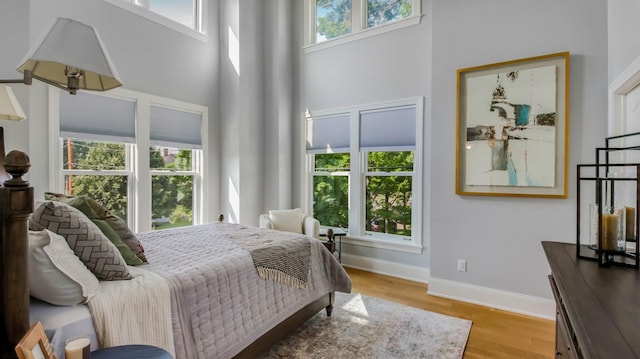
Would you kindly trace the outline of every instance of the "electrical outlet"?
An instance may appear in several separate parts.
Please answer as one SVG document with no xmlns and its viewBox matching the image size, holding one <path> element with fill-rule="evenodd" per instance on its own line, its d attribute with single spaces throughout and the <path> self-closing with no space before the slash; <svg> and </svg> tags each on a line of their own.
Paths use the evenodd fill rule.
<svg viewBox="0 0 640 359">
<path fill-rule="evenodd" d="M 463 259 L 458 259 L 458 271 L 462 272 L 466 272 L 467 270 L 467 261 Z"/>
</svg>

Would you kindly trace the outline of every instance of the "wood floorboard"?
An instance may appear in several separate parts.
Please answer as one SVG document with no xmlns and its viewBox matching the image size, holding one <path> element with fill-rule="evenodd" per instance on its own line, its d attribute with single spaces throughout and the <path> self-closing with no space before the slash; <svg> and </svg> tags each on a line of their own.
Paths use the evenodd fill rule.
<svg viewBox="0 0 640 359">
<path fill-rule="evenodd" d="M 510 359 L 514 358 L 531 359 L 549 359 L 555 357 L 555 322 L 477 305 L 434 296 L 427 294 L 427 285 L 410 281 L 372 273 L 351 268 L 346 268 L 352 280 L 352 291 L 365 295 L 391 301 L 426 310 L 469 320 L 473 322 L 463 359 Z"/>
</svg>

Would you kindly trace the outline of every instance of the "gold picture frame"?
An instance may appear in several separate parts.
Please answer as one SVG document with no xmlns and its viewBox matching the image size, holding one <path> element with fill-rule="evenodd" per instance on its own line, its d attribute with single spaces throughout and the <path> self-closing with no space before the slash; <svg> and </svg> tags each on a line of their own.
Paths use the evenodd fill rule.
<svg viewBox="0 0 640 359">
<path fill-rule="evenodd" d="M 41 323 L 42 322 L 38 322 L 32 326 L 15 348 L 16 353 L 19 359 L 56 359 L 53 349 L 48 339 Z"/>
<path fill-rule="evenodd" d="M 510 196 L 564 198 L 568 196 L 569 81 L 570 59 L 569 51 L 461 69 L 457 70 L 456 184 L 456 193 L 461 195 Z"/>
</svg>

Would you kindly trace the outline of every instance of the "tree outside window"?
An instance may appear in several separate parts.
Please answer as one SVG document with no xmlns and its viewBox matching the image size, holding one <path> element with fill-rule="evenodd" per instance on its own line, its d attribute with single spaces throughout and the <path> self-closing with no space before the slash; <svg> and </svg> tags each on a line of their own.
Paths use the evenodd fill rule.
<svg viewBox="0 0 640 359">
<path fill-rule="evenodd" d="M 150 149 L 150 166 L 152 174 L 152 221 L 153 229 L 161 229 L 193 225 L 193 188 L 192 159 L 192 150 L 155 146 Z"/>
<path fill-rule="evenodd" d="M 125 144 L 86 141 L 68 138 L 63 141 L 63 158 L 65 178 L 65 190 L 67 195 L 92 197 L 112 213 L 127 221 L 129 175 L 125 153 Z M 192 149 L 163 148 L 154 146 L 150 150 L 150 167 L 152 171 L 152 213 L 154 229 L 193 225 L 193 194 Z"/>
<path fill-rule="evenodd" d="M 367 27 L 374 27 L 393 21 L 409 17 L 412 13 L 412 4 L 413 0 L 367 0 Z"/>
<path fill-rule="evenodd" d="M 76 139 L 66 138 L 63 142 L 63 161 L 65 172 L 65 191 L 67 195 L 78 196 L 87 196 L 93 198 L 111 212 L 127 222 L 127 204 L 128 177 L 126 173 L 125 144 L 102 142 L 85 141 Z"/>
<path fill-rule="evenodd" d="M 313 179 L 313 207 L 314 217 L 318 219 L 322 225 L 343 228 L 348 228 L 349 211 L 348 207 L 349 199 L 349 178 L 348 173 L 350 169 L 350 155 L 347 153 L 339 153 L 335 154 L 314 154 L 315 172 Z"/>
<path fill-rule="evenodd" d="M 410 17 L 413 13 L 414 1 L 420 0 L 358 0 L 357 6 L 352 6 L 352 0 L 315 0 L 315 43 L 319 43 L 327 40 L 354 33 L 357 33 L 368 28 L 372 28 L 392 22 Z"/>
<path fill-rule="evenodd" d="M 366 177 L 366 216 L 365 230 L 370 231 L 407 236 L 411 237 L 412 193 L 413 151 L 402 151 L 400 152 L 371 152 L 367 154 L 368 162 L 368 173 Z"/>
</svg>

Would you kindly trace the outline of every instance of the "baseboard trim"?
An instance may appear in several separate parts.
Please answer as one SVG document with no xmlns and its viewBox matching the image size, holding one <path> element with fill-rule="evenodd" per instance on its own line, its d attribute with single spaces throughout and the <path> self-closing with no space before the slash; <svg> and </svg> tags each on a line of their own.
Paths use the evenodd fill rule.
<svg viewBox="0 0 640 359">
<path fill-rule="evenodd" d="M 554 300 L 537 297 L 510 292 L 474 285 L 437 278 L 431 277 L 429 281 L 428 290 L 428 294 L 471 303 L 544 319 L 555 320 L 556 305 Z"/>
<path fill-rule="evenodd" d="M 550 320 L 555 320 L 556 305 L 554 300 L 537 297 L 485 287 L 459 282 L 436 278 L 430 276 L 430 270 L 426 268 L 367 257 L 342 253 L 342 264 L 347 267 L 363 270 L 375 273 L 418 282 L 428 284 L 427 294 L 503 310 L 534 317 Z"/>
<path fill-rule="evenodd" d="M 367 257 L 347 254 L 343 252 L 342 257 L 342 264 L 347 267 L 364 270 L 375 273 L 413 281 L 425 284 L 429 282 L 430 272 L 428 268 L 421 267 Z"/>
</svg>

